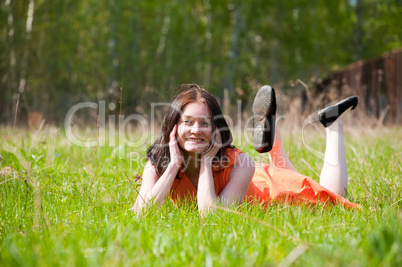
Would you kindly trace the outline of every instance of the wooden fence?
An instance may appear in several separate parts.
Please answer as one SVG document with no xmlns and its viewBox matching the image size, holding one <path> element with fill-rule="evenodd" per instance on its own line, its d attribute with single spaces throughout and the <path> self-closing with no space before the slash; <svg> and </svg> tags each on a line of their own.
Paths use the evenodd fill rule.
<svg viewBox="0 0 402 267">
<path fill-rule="evenodd" d="M 347 90 L 359 97 L 359 104 L 367 113 L 385 121 L 388 124 L 402 124 L 402 49 L 398 49 L 384 54 L 380 57 L 366 60 L 362 60 L 349 65 L 342 70 L 331 75 L 316 87 L 317 91 L 322 91 L 331 86 L 335 86 L 340 92 Z"/>
</svg>

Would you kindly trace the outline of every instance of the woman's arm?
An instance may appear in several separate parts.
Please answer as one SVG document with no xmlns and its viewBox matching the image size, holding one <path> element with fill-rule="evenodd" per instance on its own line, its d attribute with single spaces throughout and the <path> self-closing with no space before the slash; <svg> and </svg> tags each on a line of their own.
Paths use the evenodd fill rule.
<svg viewBox="0 0 402 267">
<path fill-rule="evenodd" d="M 201 215 L 203 215 L 215 204 L 221 204 L 225 206 L 240 205 L 244 198 L 252 178 L 254 174 L 255 168 L 253 160 L 248 156 L 242 153 L 237 158 L 236 162 L 232 168 L 229 175 L 229 181 L 219 196 L 216 195 L 214 187 L 214 183 L 212 171 L 212 164 L 204 160 L 202 161 L 198 186 L 197 198 L 198 202 L 198 208 Z"/>
<path fill-rule="evenodd" d="M 229 182 L 224 188 L 219 197 L 221 203 L 226 206 L 236 205 L 240 205 L 244 199 L 246 193 L 251 181 L 255 171 L 255 166 L 254 162 L 251 157 L 243 153 L 238 155 L 236 162 L 232 168 L 229 175 Z"/>
<path fill-rule="evenodd" d="M 167 197 L 171 188 L 177 173 L 180 167 L 174 164 L 170 164 L 166 170 L 160 178 L 156 173 L 155 167 L 149 162 L 148 162 L 144 169 L 143 176 L 143 180 L 139 194 L 134 205 L 134 213 L 140 213 L 142 209 L 152 201 L 152 203 L 163 204 Z"/>
<path fill-rule="evenodd" d="M 240 205 L 244 198 L 244 197 L 254 173 L 255 169 L 253 160 L 248 156 L 242 153 L 237 158 L 236 162 L 232 168 L 229 177 L 229 181 L 219 196 L 216 195 L 214 187 L 214 182 L 212 170 L 212 160 L 220 148 L 221 141 L 219 132 L 217 132 L 216 140 L 213 148 L 208 153 L 204 154 L 201 164 L 197 195 L 198 207 L 200 214 L 203 215 L 215 204 L 222 204 L 226 206 L 235 205 Z"/>
<path fill-rule="evenodd" d="M 212 164 L 210 160 L 205 157 L 201 160 L 200 172 L 197 191 L 197 199 L 198 209 L 201 215 L 204 215 L 208 210 L 208 209 L 216 203 L 217 197 L 214 187 L 214 182 L 212 170 Z"/>
<path fill-rule="evenodd" d="M 169 164 L 167 168 L 160 178 L 159 175 L 158 177 L 155 167 L 148 161 L 144 169 L 143 176 L 143 180 L 141 188 L 138 196 L 134 205 L 134 209 L 135 213 L 138 213 L 151 201 L 160 205 L 163 204 L 167 197 L 182 163 L 183 158 L 177 143 L 176 136 L 177 127 L 176 124 L 170 134 L 169 148 L 170 152 L 170 160 Z"/>
</svg>

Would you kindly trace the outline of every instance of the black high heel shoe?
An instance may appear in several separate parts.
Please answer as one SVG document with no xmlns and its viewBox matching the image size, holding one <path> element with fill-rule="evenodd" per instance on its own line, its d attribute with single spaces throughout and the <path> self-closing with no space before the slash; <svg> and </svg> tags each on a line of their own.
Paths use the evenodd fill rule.
<svg viewBox="0 0 402 267">
<path fill-rule="evenodd" d="M 253 104 L 253 121 L 254 125 L 253 138 L 253 147 L 257 152 L 262 153 L 269 152 L 272 148 L 274 141 L 275 135 L 275 131 L 276 109 L 277 109 L 275 93 L 274 88 L 268 85 L 265 85 L 259 89 L 255 97 Z"/>
<path fill-rule="evenodd" d="M 330 126 L 342 113 L 351 107 L 351 111 L 352 110 L 357 106 L 358 102 L 358 98 L 355 96 L 351 96 L 333 105 L 320 110 L 318 113 L 318 118 L 321 123 L 326 127 Z"/>
</svg>

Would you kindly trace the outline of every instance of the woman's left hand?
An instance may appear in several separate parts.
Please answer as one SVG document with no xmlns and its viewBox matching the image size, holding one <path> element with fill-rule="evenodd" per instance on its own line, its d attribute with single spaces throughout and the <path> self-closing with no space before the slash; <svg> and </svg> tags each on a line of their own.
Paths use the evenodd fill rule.
<svg viewBox="0 0 402 267">
<path fill-rule="evenodd" d="M 216 129 L 212 134 L 213 134 L 215 138 L 212 138 L 211 143 L 212 148 L 205 152 L 203 156 L 205 160 L 211 161 L 216 155 L 222 146 L 222 142 L 221 137 L 219 130 Z"/>
</svg>

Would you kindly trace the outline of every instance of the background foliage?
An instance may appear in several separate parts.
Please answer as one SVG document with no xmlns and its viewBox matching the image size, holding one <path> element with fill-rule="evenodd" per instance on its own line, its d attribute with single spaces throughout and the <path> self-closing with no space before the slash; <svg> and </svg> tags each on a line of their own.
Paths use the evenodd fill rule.
<svg viewBox="0 0 402 267">
<path fill-rule="evenodd" d="M 167 101 L 175 87 L 180 84 L 194 82 L 201 84 L 219 96 L 223 96 L 223 88 L 228 88 L 231 98 L 245 98 L 255 84 L 275 84 L 296 79 L 308 81 L 312 78 L 319 78 L 356 60 L 378 56 L 386 51 L 402 46 L 402 29 L 399 22 L 402 15 L 402 0 L 366 0 L 312 1 L 302 0 L 286 1 L 256 0 L 247 2 L 236 0 L 205 0 L 196 2 L 180 0 L 161 1 L 119 0 L 18 0 L 0 0 L 0 123 L 11 123 L 19 92 L 22 114 L 37 111 L 44 113 L 48 121 L 62 121 L 68 109 L 79 101 L 103 99 L 111 102 L 117 100 L 121 86 L 124 92 L 124 107 L 131 112 L 147 109 L 149 101 Z"/>
</svg>

